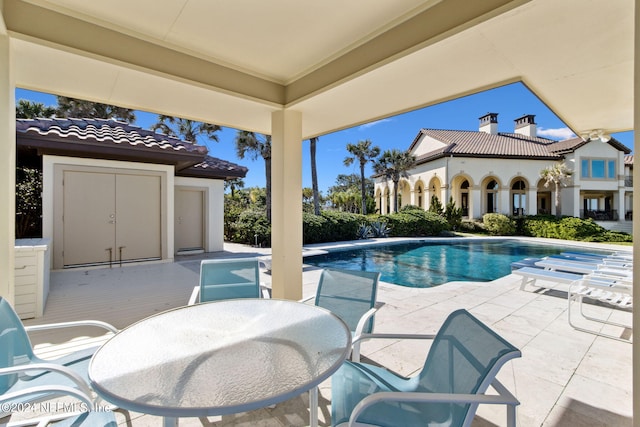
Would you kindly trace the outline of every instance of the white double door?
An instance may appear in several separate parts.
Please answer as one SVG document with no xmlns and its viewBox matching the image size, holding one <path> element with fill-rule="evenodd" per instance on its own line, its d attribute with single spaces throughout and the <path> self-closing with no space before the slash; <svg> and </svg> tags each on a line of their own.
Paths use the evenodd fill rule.
<svg viewBox="0 0 640 427">
<path fill-rule="evenodd" d="M 127 261 L 161 258 L 162 231 L 161 226 L 161 176 L 130 174 L 90 172 L 78 171 L 65 171 L 63 185 L 64 208 L 63 217 L 63 262 L 65 266 L 117 263 Z"/>
</svg>

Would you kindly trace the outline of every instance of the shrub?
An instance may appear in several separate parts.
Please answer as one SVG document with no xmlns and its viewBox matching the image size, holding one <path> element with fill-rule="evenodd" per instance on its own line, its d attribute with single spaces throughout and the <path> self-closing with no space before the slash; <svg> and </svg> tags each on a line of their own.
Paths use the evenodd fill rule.
<svg viewBox="0 0 640 427">
<path fill-rule="evenodd" d="M 257 244 L 262 247 L 269 247 L 271 243 L 271 227 L 264 210 L 260 209 L 250 209 L 242 212 L 230 228 L 231 234 L 231 241 L 241 243 L 252 245 Z"/>
<path fill-rule="evenodd" d="M 371 233 L 371 237 L 380 238 L 384 238 L 389 237 L 390 229 L 386 221 L 382 220 L 371 221 L 370 225 Z"/>
<path fill-rule="evenodd" d="M 486 233 L 487 231 L 483 223 L 478 221 L 472 220 L 462 220 L 458 231 L 470 233 Z"/>
<path fill-rule="evenodd" d="M 559 219 L 553 216 L 546 216 L 540 215 L 525 218 L 523 229 L 523 234 L 530 236 L 561 239 L 600 242 L 628 242 L 632 241 L 632 236 L 628 234 L 610 231 L 598 225 L 591 219 L 583 219 L 572 217 L 563 217 Z"/>
<path fill-rule="evenodd" d="M 366 223 L 362 223 L 359 227 L 356 234 L 356 238 L 360 240 L 361 239 L 366 239 L 371 238 L 373 234 L 372 227 Z"/>
<path fill-rule="evenodd" d="M 324 237 L 326 233 L 325 228 L 327 220 L 321 215 L 316 215 L 312 213 L 303 213 L 303 243 L 307 244 L 325 242 Z"/>
<path fill-rule="evenodd" d="M 456 207 L 453 197 L 450 197 L 449 201 L 445 207 L 444 216 L 450 226 L 452 230 L 456 230 L 459 228 L 462 221 L 462 208 Z"/>
<path fill-rule="evenodd" d="M 449 230 L 450 227 L 446 220 L 440 216 L 431 212 L 425 211 L 421 210 L 411 210 L 387 215 L 388 223 L 391 230 L 389 235 L 399 237 L 411 237 L 434 236 L 439 235 L 442 231 Z"/>
<path fill-rule="evenodd" d="M 483 223 L 486 230 L 492 235 L 514 235 L 516 230 L 516 226 L 514 221 L 508 217 L 502 214 L 492 213 L 488 213 L 483 216 Z"/>
</svg>

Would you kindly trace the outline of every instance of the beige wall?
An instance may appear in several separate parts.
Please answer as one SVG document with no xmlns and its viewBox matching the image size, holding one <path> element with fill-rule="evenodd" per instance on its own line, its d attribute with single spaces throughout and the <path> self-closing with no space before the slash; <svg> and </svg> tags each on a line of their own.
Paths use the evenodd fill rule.
<svg viewBox="0 0 640 427">
<path fill-rule="evenodd" d="M 175 177 L 175 186 L 204 190 L 205 198 L 205 219 L 204 230 L 205 234 L 204 243 L 206 252 L 216 252 L 224 250 L 224 180 L 218 180 L 198 178 Z"/>
</svg>

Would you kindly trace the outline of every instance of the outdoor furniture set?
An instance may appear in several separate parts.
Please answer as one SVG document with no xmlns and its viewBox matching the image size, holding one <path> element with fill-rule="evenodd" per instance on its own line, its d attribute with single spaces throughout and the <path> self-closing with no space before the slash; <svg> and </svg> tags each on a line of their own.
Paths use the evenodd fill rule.
<svg viewBox="0 0 640 427">
<path fill-rule="evenodd" d="M 630 342 L 630 337 L 626 336 L 632 331 L 632 325 L 610 320 L 606 317 L 599 317 L 585 314 L 584 299 L 599 303 L 604 303 L 608 306 L 629 311 L 633 309 L 633 261 L 631 255 L 620 253 L 616 253 L 609 255 L 604 255 L 576 252 L 565 252 L 557 256 L 550 256 L 535 262 L 535 267 L 525 267 L 513 271 L 513 274 L 523 277 L 520 288 L 523 291 L 528 284 L 548 289 L 556 289 L 559 284 L 568 285 L 567 294 L 568 309 L 567 314 L 569 324 L 575 329 L 585 332 L 626 342 Z M 580 315 L 585 319 L 599 324 L 615 326 L 623 329 L 622 333 L 617 335 L 608 332 L 599 327 L 593 328 L 587 328 L 579 325 L 572 316 L 572 304 L 578 302 Z"/>
<path fill-rule="evenodd" d="M 95 395 L 121 409 L 162 416 L 166 425 L 177 425 L 179 418 L 232 414 L 275 405 L 309 390 L 310 426 L 318 426 L 318 384 L 332 377 L 332 425 L 428 425 L 470 426 L 479 404 L 507 405 L 507 425 L 515 426 L 518 401 L 496 378 L 498 371 L 508 361 L 521 356 L 521 352 L 464 309 L 450 314 L 436 335 L 394 334 L 373 333 L 375 314 L 381 306 L 377 301 L 378 273 L 323 269 L 315 297 L 298 302 L 270 299 L 259 283 L 258 258 L 202 261 L 200 281 L 187 305 L 146 318 L 120 331 L 109 325 L 94 323 L 116 334 L 99 348 L 59 360 L 41 361 L 35 357 L 24 327 L 11 307 L 4 299 L 0 299 L 0 363 L 0 404 L 7 409 L 62 395 L 73 396 L 85 405 L 82 411 L 66 415 L 77 425 L 116 426 L 112 411 L 97 411 Z M 432 342 L 422 370 L 414 377 L 404 378 L 380 366 L 360 362 L 360 342 L 373 339 L 428 339 Z M 42 426 L 57 420 L 45 418 Z M 497 393 L 485 394 L 490 387 Z"/>
</svg>

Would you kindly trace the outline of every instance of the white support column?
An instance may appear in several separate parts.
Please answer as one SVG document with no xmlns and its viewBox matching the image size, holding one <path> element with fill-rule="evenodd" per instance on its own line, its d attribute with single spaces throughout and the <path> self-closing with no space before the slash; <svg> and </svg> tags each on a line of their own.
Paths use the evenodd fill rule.
<svg viewBox="0 0 640 427">
<path fill-rule="evenodd" d="M 501 186 L 499 190 L 499 206 L 496 212 L 506 215 L 512 215 L 511 194 L 509 186 Z"/>
<path fill-rule="evenodd" d="M 625 190 L 624 186 L 620 186 L 617 193 L 618 198 L 617 205 L 618 217 L 618 221 L 624 221 L 625 219 L 626 206 L 625 203 Z"/>
<path fill-rule="evenodd" d="M 14 261 L 15 233 L 15 185 L 16 163 L 15 116 L 15 87 L 12 77 L 11 68 L 10 40 L 4 29 L 4 23 L 0 8 L 0 146 L 3 153 L 0 157 L 0 180 L 1 184 L 0 189 L 0 295 L 13 304 L 15 296 Z"/>
<path fill-rule="evenodd" d="M 481 208 L 482 204 L 482 200 L 481 187 L 478 185 L 474 185 L 469 188 L 470 194 L 469 193 L 471 204 L 468 217 L 470 220 L 478 218 L 482 218 Z"/>
<path fill-rule="evenodd" d="M 272 229 L 271 233 L 272 255 L 272 294 L 274 298 L 293 300 L 298 300 L 302 298 L 302 175 L 302 117 L 300 112 L 288 110 L 283 110 L 272 113 L 272 145 L 271 149 L 272 173 L 271 183 L 272 187 Z"/>
<path fill-rule="evenodd" d="M 537 212 L 537 187 L 532 187 L 527 189 L 527 206 L 525 214 L 528 215 L 535 215 Z"/>
</svg>

